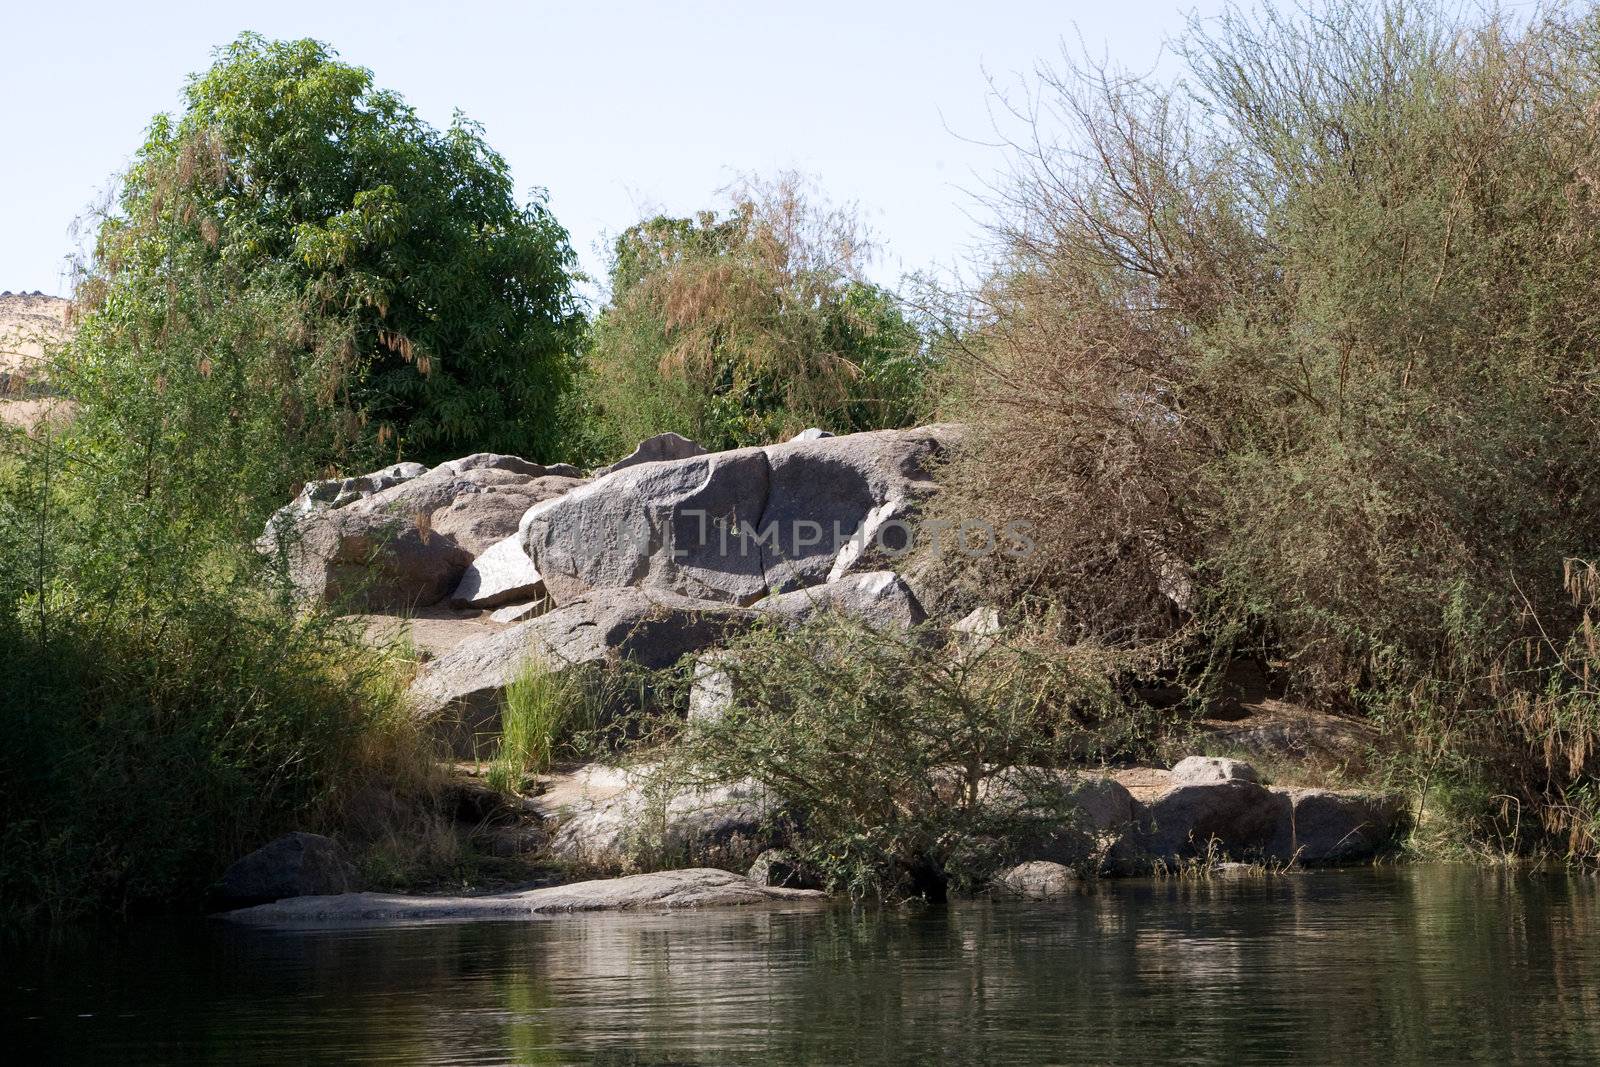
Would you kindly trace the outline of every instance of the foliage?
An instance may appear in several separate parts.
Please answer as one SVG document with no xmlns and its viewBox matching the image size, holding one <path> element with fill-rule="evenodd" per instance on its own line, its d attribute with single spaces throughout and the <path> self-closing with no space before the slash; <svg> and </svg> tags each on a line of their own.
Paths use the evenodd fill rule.
<svg viewBox="0 0 1600 1067">
<path fill-rule="evenodd" d="M 851 211 L 821 202 L 790 174 L 771 184 L 749 183 L 732 191 L 732 207 L 724 213 L 702 212 L 693 218 L 654 217 L 632 226 L 616 241 L 610 274 L 610 301 L 592 328 L 586 389 L 596 452 L 617 455 L 657 432 L 676 431 L 715 449 L 763 443 L 814 424 L 839 432 L 910 425 L 923 413 L 923 382 L 931 367 L 920 331 L 890 294 L 864 280 L 860 271 L 871 247 Z"/>
<path fill-rule="evenodd" d="M 492 787 L 505 792 L 520 791 L 527 774 L 548 771 L 560 757 L 577 755 L 580 740 L 600 729 L 606 716 L 600 687 L 581 670 L 549 671 L 536 659 L 530 658 L 507 686 L 503 698 L 498 748 L 486 779 Z"/>
<path fill-rule="evenodd" d="M 248 33 L 220 51 L 213 67 L 188 82 L 181 116 L 158 116 L 121 185 L 117 206 L 103 218 L 78 292 L 83 332 L 70 389 L 88 403 L 113 402 L 119 389 L 160 389 L 174 372 L 216 378 L 235 417 L 234 433 L 254 432 L 263 451 L 324 465 L 398 455 L 430 462 L 480 449 L 552 457 L 566 446 L 563 416 L 581 320 L 570 289 L 573 253 L 542 199 L 518 205 L 505 161 L 484 142 L 481 129 L 460 115 L 444 132 L 429 126 L 396 94 L 373 87 L 371 72 L 340 62 L 317 41 L 270 41 Z M 191 366 L 176 368 L 166 354 L 174 330 L 212 343 L 183 350 Z M 274 492 L 306 471 L 287 460 Z"/>
<path fill-rule="evenodd" d="M 715 783 L 752 778 L 780 797 L 803 831 L 797 843 L 802 859 L 822 873 L 830 888 L 861 897 L 897 897 L 980 885 L 1004 857 L 1006 843 L 1024 839 L 1030 826 L 1070 823 L 1075 814 L 1057 776 L 1018 772 L 1146 752 L 1155 719 L 1119 694 L 1113 680 L 1124 665 L 1117 655 L 1082 646 L 1064 655 L 1054 645 L 1022 632 L 944 644 L 930 632 L 882 632 L 828 611 L 797 627 L 777 625 L 755 630 L 717 658 L 735 702 L 722 717 L 692 719 L 671 747 L 664 773 L 679 782 L 698 776 Z M 996 805 L 992 786 L 1002 780 L 1024 795 L 1022 805 Z"/>
<path fill-rule="evenodd" d="M 1564 557 L 1595 558 L 1600 486 L 1592 476 L 1600 427 L 1600 311 L 1591 282 L 1600 263 L 1600 142 L 1595 135 L 1600 24 L 1592 10 L 1461 19 L 1425 1 L 1335 2 L 1295 15 L 1270 9 L 1197 24 L 1179 49 L 1189 76 L 1172 86 L 1078 63 L 1044 78 L 1041 111 L 1019 112 L 1035 132 L 1063 122 L 1068 138 L 1018 138 L 1015 180 L 1001 196 L 1004 265 L 978 299 L 988 324 L 966 353 L 976 441 L 951 506 L 1015 513 L 1033 521 L 1040 552 L 981 577 L 993 588 L 1051 591 L 1084 634 L 1137 642 L 1188 624 L 1265 652 L 1300 693 L 1402 716 L 1408 703 L 1439 707 L 1429 723 L 1473 719 L 1468 752 L 1516 803 L 1551 813 L 1589 774 L 1587 761 L 1524 760 L 1561 728 L 1543 709 L 1556 679 L 1524 657 L 1535 618 L 1558 649 L 1583 625 L 1561 585 Z"/>
</svg>

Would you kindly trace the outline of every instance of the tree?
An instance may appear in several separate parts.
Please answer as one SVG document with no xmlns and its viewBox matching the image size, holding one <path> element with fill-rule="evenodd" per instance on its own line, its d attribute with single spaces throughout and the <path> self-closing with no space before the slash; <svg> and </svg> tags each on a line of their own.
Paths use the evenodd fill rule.
<svg viewBox="0 0 1600 1067">
<path fill-rule="evenodd" d="M 715 449 L 763 442 L 812 424 L 839 431 L 902 426 L 915 421 L 922 411 L 922 384 L 931 365 L 919 330 L 889 293 L 865 280 L 861 270 L 871 246 L 849 209 L 829 207 L 791 174 L 769 184 L 748 183 L 732 191 L 730 209 L 683 218 L 657 216 L 630 227 L 616 240 L 610 272 L 610 300 L 595 324 L 588 355 L 590 412 L 600 452 L 625 450 L 642 437 L 668 430 L 684 433 Z"/>
<path fill-rule="evenodd" d="M 446 131 L 430 127 L 397 94 L 374 87 L 371 71 L 344 63 L 316 40 L 272 41 L 248 33 L 220 51 L 210 69 L 188 82 L 181 116 L 158 116 L 122 184 L 116 210 L 102 220 L 79 295 L 95 344 L 80 348 L 84 389 L 112 374 L 124 385 L 161 376 L 142 375 L 175 327 L 217 343 L 198 357 L 202 373 L 232 375 L 234 411 L 266 412 L 293 440 L 285 452 L 324 465 L 398 455 L 429 462 L 481 448 L 550 458 L 565 447 L 563 416 L 582 321 L 571 287 L 574 254 L 541 195 L 519 205 L 504 160 L 485 143 L 482 129 L 459 114 Z"/>
</svg>

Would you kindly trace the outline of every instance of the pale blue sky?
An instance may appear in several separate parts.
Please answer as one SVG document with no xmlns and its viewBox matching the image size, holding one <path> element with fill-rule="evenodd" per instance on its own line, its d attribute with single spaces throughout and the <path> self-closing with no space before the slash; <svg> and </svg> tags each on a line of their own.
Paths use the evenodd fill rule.
<svg viewBox="0 0 1600 1067">
<path fill-rule="evenodd" d="M 1125 66 L 1148 69 L 1191 10 L 1214 11 L 1216 0 L 1126 0 L 1117 4 L 1033 0 L 744 3 L 709 2 L 351 2 L 157 3 L 37 0 L 8 6 L 0 20 L 0 102 L 6 151 L 0 170 L 0 289 L 63 292 L 69 224 L 128 160 L 152 114 L 174 108 L 184 76 L 207 65 L 211 49 L 249 28 L 272 37 L 315 36 L 410 100 L 427 120 L 443 125 L 456 107 L 485 125 L 489 142 L 507 157 L 520 190 L 542 184 L 589 271 L 602 266 L 601 242 L 654 207 L 682 213 L 715 203 L 715 192 L 740 174 L 793 168 L 812 173 L 836 200 L 856 200 L 889 252 L 872 272 L 883 279 L 959 261 L 982 237 L 970 194 L 1003 163 L 997 150 L 973 142 L 991 133 L 985 71 L 1008 83 L 1077 38 Z"/>
</svg>

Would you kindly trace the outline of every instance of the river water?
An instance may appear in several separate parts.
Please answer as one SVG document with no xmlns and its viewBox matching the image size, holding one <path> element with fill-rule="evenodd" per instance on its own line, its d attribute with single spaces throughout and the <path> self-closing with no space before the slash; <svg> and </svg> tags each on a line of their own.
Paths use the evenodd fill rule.
<svg viewBox="0 0 1600 1067">
<path fill-rule="evenodd" d="M 964 902 L 920 912 L 734 909 L 662 916 L 597 915 L 543 921 L 297 931 L 252 929 L 209 919 L 146 921 L 0 944 L 0 1017 L 10 1061 L 341 1063 L 385 1062 L 650 1064 L 929 1063 L 1600 1063 L 1600 899 L 1593 876 L 1517 874 L 1445 866 L 1298 874 L 1257 883 L 1110 883 L 1050 906 Z"/>
</svg>

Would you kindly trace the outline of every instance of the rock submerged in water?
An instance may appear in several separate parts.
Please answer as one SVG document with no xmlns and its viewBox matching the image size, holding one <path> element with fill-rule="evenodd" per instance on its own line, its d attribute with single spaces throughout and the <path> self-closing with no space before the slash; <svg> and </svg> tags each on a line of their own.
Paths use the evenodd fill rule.
<svg viewBox="0 0 1600 1067">
<path fill-rule="evenodd" d="M 215 909 L 242 908 L 294 897 L 341 893 L 350 888 L 353 870 L 337 842 L 320 835 L 303 832 L 293 832 L 277 839 L 238 860 L 226 870 L 209 897 Z"/>
<path fill-rule="evenodd" d="M 1015 866 L 1003 872 L 994 879 L 993 887 L 996 895 L 1034 901 L 1056 899 L 1073 894 L 1080 888 L 1079 878 L 1072 869 L 1060 863 L 1048 861 L 1029 861 Z"/>
<path fill-rule="evenodd" d="M 242 923 L 287 926 L 326 923 L 371 923 L 534 919 L 588 911 L 667 911 L 695 908 L 764 905 L 814 905 L 826 903 L 826 896 L 818 891 L 757 885 L 745 876 L 721 870 L 702 868 L 634 875 L 517 892 L 465 897 L 432 897 L 361 893 L 296 898 L 225 913 L 221 918 Z"/>
</svg>

